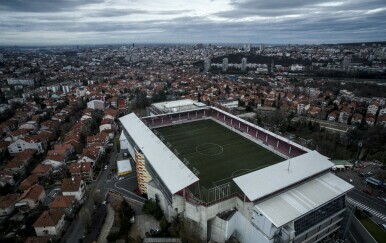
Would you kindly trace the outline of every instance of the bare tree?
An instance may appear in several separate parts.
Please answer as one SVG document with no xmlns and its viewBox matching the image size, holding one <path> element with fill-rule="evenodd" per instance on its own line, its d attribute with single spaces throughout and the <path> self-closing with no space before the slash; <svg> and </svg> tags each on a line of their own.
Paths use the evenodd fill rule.
<svg viewBox="0 0 386 243">
<path fill-rule="evenodd" d="M 91 216 L 90 212 L 88 208 L 83 207 L 80 211 L 79 214 L 80 219 L 83 227 L 85 231 L 88 231 L 91 225 Z"/>
</svg>

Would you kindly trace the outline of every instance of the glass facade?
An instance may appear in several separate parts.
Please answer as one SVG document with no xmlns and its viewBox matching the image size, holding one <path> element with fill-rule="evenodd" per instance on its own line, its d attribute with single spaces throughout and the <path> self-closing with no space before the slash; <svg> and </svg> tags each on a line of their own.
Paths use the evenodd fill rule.
<svg viewBox="0 0 386 243">
<path fill-rule="evenodd" d="M 344 195 L 340 197 L 339 197 L 325 205 L 307 214 L 301 218 L 295 221 L 295 229 L 296 235 L 298 235 L 306 231 L 315 225 L 321 222 L 336 213 L 345 208 L 345 197 Z"/>
</svg>

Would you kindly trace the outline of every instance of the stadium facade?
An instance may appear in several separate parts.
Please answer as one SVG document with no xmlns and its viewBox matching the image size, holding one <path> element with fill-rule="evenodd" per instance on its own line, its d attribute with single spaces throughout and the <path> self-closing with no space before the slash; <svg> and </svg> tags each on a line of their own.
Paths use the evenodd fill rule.
<svg viewBox="0 0 386 243">
<path fill-rule="evenodd" d="M 215 107 L 203 107 L 192 110 L 186 110 L 140 118 L 133 113 L 120 118 L 123 129 L 121 136 L 121 148 L 127 149 L 136 162 L 138 182 L 141 192 L 147 193 L 148 197 L 153 199 L 158 198 L 161 206 L 167 218 L 171 219 L 178 214 L 197 223 L 200 235 L 204 241 L 223 242 L 232 237 L 242 242 L 318 242 L 333 236 L 343 234 L 347 223 L 347 215 L 345 194 L 352 189 L 352 185 L 332 174 L 330 170 L 334 165 L 327 158 L 316 151 L 312 151 L 283 137 L 277 135 Z M 167 144 L 158 137 L 152 130 L 156 128 L 195 121 L 205 119 L 210 119 L 282 157 L 283 161 L 249 173 L 233 178 L 232 183 L 237 187 L 237 191 L 219 186 L 213 189 L 214 197 L 208 201 L 200 200 L 191 190 L 192 186 L 199 184 L 200 180 L 198 174 L 188 168 L 187 163 L 178 157 Z"/>
</svg>

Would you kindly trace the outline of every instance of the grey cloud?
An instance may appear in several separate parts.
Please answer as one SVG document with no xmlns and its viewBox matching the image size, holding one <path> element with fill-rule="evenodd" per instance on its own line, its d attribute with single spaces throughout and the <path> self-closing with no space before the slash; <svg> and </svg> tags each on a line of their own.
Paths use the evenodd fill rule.
<svg viewBox="0 0 386 243">
<path fill-rule="evenodd" d="M 56 12 L 68 10 L 73 9 L 80 6 L 89 4 L 93 4 L 103 2 L 103 0 L 0 0 L 0 10 L 6 11 L 19 12 Z"/>
<path fill-rule="evenodd" d="M 90 10 L 81 12 L 75 10 L 73 14 L 67 12 L 56 16 L 54 12 L 38 14 L 31 14 L 24 18 L 11 14 L 3 15 L 7 11 L 0 12 L 0 33 L 4 34 L 4 38 L 0 39 L 0 44 L 10 40 L 19 41 L 37 41 L 22 39 L 23 33 L 34 32 L 34 33 L 59 31 L 65 33 L 66 42 L 81 43 L 117 43 L 126 41 L 143 42 L 209 42 L 216 43 L 225 42 L 276 43 L 328 43 L 386 40 L 386 11 L 375 11 L 369 14 L 356 14 L 356 10 L 369 10 L 381 7 L 382 0 L 369 0 L 365 4 L 358 0 L 351 0 L 352 5 L 346 4 L 335 7 L 316 7 L 316 4 L 325 3 L 331 1 L 309 1 L 305 0 L 285 1 L 272 0 L 268 1 L 253 0 L 241 2 L 233 1 L 232 5 L 234 9 L 216 14 L 227 19 L 236 19 L 240 21 L 213 21 L 212 16 L 202 17 L 191 17 L 187 15 L 190 10 L 178 11 L 158 11 L 134 9 L 106 8 L 100 11 Z M 169 15 L 171 19 L 167 20 L 163 16 L 158 20 L 136 21 L 124 21 L 123 17 L 116 21 L 114 17 L 127 16 L 128 15 L 138 14 L 145 19 L 143 15 Z M 241 17 L 258 16 L 279 17 L 272 21 L 241 21 Z M 299 17 L 282 19 L 279 16 L 299 14 Z M 51 41 L 60 43 L 65 40 L 50 36 Z M 314 8 L 319 11 L 311 14 L 309 10 Z M 64 10 L 70 7 L 56 8 Z M 18 33 L 21 38 L 14 38 Z M 98 17 L 104 17 L 102 21 Z M 83 4 L 87 1 L 81 0 Z M 38 2 L 47 2 L 42 0 Z"/>
<path fill-rule="evenodd" d="M 335 4 L 341 2 L 334 0 L 293 0 L 289 1 L 277 0 L 247 0 L 243 1 L 235 1 L 230 4 L 234 9 L 227 11 L 223 11 L 217 14 L 219 17 L 234 18 L 239 18 L 255 16 L 270 17 L 308 13 L 311 11 L 324 11 L 326 15 L 330 15 L 337 11 L 342 11 L 372 9 L 378 8 L 386 6 L 384 0 L 371 0 L 363 1 L 359 0 L 345 1 L 342 0 L 341 5 L 335 6 L 329 6 L 327 5 L 323 6 L 323 4 Z"/>
<path fill-rule="evenodd" d="M 137 14 L 147 14 L 148 12 L 148 11 L 136 9 L 120 9 L 112 8 L 109 8 L 105 9 L 96 11 L 92 11 L 89 15 L 91 17 L 115 17 L 132 15 Z"/>
</svg>

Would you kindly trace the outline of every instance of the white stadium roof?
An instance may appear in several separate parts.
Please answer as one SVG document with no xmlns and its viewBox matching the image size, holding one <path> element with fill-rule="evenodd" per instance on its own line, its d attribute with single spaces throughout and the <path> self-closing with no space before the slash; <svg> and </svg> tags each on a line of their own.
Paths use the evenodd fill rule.
<svg viewBox="0 0 386 243">
<path fill-rule="evenodd" d="M 249 200 L 254 201 L 301 181 L 331 168 L 334 164 L 331 162 L 324 156 L 315 151 L 312 151 L 307 153 L 267 167 L 241 176 L 234 178 L 233 180 L 248 198 Z"/>
<path fill-rule="evenodd" d="M 143 122 L 133 113 L 131 113 L 118 119 L 135 142 L 159 177 L 169 190 L 173 194 L 185 188 L 199 180 L 185 165 Z"/>
<path fill-rule="evenodd" d="M 353 186 L 336 176 L 330 173 L 327 173 L 287 191 L 267 200 L 257 204 L 255 208 L 270 220 L 278 228 L 319 207 L 353 188 Z"/>
</svg>

